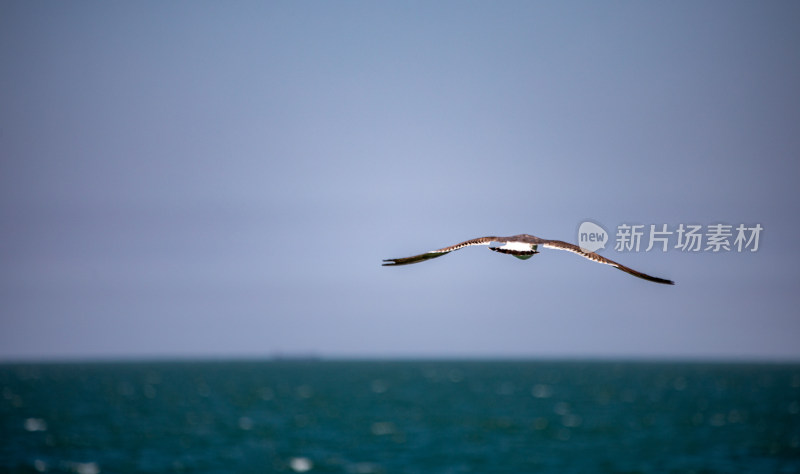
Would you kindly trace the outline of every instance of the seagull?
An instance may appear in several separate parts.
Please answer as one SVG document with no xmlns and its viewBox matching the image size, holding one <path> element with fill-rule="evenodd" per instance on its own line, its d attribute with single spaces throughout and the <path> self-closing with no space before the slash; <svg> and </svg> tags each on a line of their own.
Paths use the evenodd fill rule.
<svg viewBox="0 0 800 474">
<path fill-rule="evenodd" d="M 538 253 L 538 246 L 572 252 L 593 261 L 611 266 L 637 277 L 653 282 L 664 284 L 674 285 L 673 281 L 652 276 L 639 272 L 595 253 L 586 251 L 576 245 L 558 240 L 549 240 L 526 234 L 520 234 L 508 237 L 487 236 L 469 240 L 450 246 L 409 257 L 383 260 L 383 266 L 395 266 L 413 264 L 435 258 L 465 247 L 479 245 L 488 245 L 490 250 L 511 255 L 522 260 L 526 260 Z M 491 246 L 494 244 L 504 244 L 500 246 Z"/>
</svg>

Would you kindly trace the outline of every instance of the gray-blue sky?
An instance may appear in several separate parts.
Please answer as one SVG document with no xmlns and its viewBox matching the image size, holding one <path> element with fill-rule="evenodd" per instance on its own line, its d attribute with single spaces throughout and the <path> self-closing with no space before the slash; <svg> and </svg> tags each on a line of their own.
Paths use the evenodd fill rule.
<svg viewBox="0 0 800 474">
<path fill-rule="evenodd" d="M 800 255 L 794 244 L 800 212 L 800 29 L 800 7 L 794 2 L 245 2 L 83 2 L 3 2 L 0 6 L 0 302 L 0 358 L 320 355 L 331 356 L 540 356 L 800 358 Z M 547 251 L 525 262 L 474 248 L 412 267 L 382 268 L 380 259 L 405 256 L 477 236 L 525 233 L 575 242 L 578 224 L 589 218 L 612 231 L 621 223 L 763 225 L 759 252 L 604 252 L 608 256 L 643 271 L 676 280 L 676 287 L 655 285 L 562 252 Z"/>
</svg>

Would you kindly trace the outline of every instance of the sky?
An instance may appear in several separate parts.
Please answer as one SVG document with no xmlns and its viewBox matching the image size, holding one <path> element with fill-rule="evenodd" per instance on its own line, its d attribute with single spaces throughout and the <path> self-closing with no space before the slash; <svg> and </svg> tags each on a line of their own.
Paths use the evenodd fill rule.
<svg viewBox="0 0 800 474">
<path fill-rule="evenodd" d="M 800 4 L 791 1 L 565 2 L 174 1 L 0 2 L 0 350 L 0 361 L 94 359 L 328 357 L 333 358 L 639 358 L 800 361 L 800 253 L 794 240 L 800 231 Z M 528 234 L 578 243 L 581 222 L 600 224 L 610 239 L 601 254 L 641 271 L 676 281 L 675 286 L 654 284 L 565 252 L 546 249 L 526 262 L 474 246 L 416 266 L 381 267 L 382 259 L 408 256 L 480 236 Z M 676 230 L 693 224 L 708 235 L 716 224 L 731 225 L 730 249 L 681 249 Z M 640 249 L 615 248 L 618 230 L 640 224 L 646 235 Z M 651 225 L 670 231 L 667 249 L 645 250 Z M 740 252 L 733 242 L 738 226 L 764 229 Z"/>
</svg>

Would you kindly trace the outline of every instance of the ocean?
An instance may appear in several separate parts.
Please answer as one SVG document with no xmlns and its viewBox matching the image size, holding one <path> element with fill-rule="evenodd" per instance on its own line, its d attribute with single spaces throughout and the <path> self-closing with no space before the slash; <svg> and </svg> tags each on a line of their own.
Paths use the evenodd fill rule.
<svg viewBox="0 0 800 474">
<path fill-rule="evenodd" d="M 69 472 L 82 474 L 151 472 L 234 473 L 467 473 L 745 473 L 800 472 L 800 364 L 589 361 L 435 361 L 264 360 L 250 361 L 0 364 L 0 472 Z"/>
</svg>

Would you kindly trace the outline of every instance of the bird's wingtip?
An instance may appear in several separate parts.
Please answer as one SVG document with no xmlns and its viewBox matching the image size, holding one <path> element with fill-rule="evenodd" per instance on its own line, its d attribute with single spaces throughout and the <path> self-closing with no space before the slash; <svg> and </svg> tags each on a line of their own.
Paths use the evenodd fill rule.
<svg viewBox="0 0 800 474">
<path fill-rule="evenodd" d="M 675 282 L 671 280 L 655 277 L 651 277 L 651 281 L 658 283 L 669 285 L 675 285 Z"/>
</svg>

